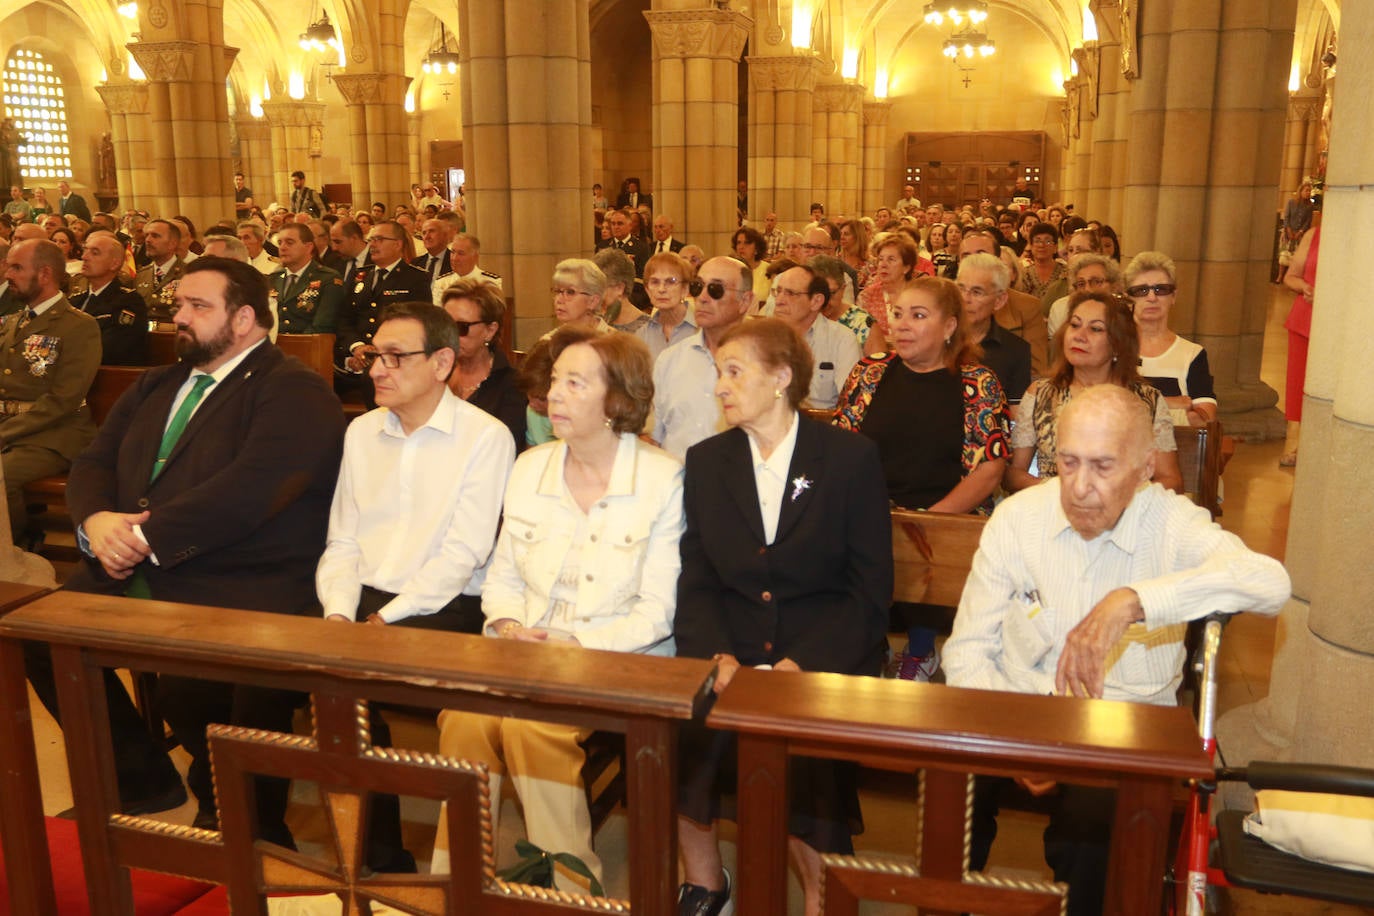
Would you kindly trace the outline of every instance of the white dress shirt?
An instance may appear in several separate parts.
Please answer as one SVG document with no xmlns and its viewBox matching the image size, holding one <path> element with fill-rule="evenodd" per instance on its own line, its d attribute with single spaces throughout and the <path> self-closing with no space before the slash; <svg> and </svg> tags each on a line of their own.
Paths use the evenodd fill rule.
<svg viewBox="0 0 1374 916">
<path fill-rule="evenodd" d="M 798 414 L 794 411 L 791 416 L 791 424 L 788 431 L 767 459 L 763 458 L 753 435 L 747 435 L 765 536 L 765 543 L 770 545 L 774 542 L 787 483 L 787 477 L 795 447 L 798 433 Z"/>
<path fill-rule="evenodd" d="M 1291 593 L 1290 578 L 1278 560 L 1250 551 L 1239 538 L 1212 522 L 1206 510 L 1154 483 L 1137 492 L 1114 528 L 1087 542 L 1071 526 L 1060 504 L 1060 481 L 1056 478 L 1011 496 L 998 507 L 985 527 L 941 663 L 951 686 L 1043 694 L 1054 693 L 1056 668 L 1068 634 L 1113 588 L 1130 587 L 1139 595 L 1145 622 L 1132 625 L 1108 657 L 1103 698 L 1173 706 L 1184 660 L 1185 623 L 1215 613 L 1246 611 L 1275 615 Z"/>
<path fill-rule="evenodd" d="M 506 426 L 485 412 L 457 398 L 447 389 L 427 423 L 406 435 L 395 413 L 380 407 L 351 422 L 346 433 L 343 458 L 330 515 L 327 545 L 316 572 L 317 591 L 326 617 L 337 613 L 354 620 L 363 585 L 397 595 L 377 613 L 387 622 L 437 612 L 460 594 L 478 595 L 494 543 L 501 512 L 501 497 L 514 459 L 514 443 Z"/>
<path fill-rule="evenodd" d="M 805 406 L 814 409 L 834 409 L 850 373 L 861 357 L 862 352 L 857 336 L 846 327 L 822 315 L 818 315 L 803 337 L 812 353 L 814 362 L 812 379 Z"/>
<path fill-rule="evenodd" d="M 682 503 L 682 465 L 676 458 L 628 433 L 622 434 L 605 494 L 585 514 L 569 494 L 563 475 L 569 446 L 558 440 L 527 450 L 517 461 L 507 485 L 503 527 L 481 597 L 486 621 L 512 619 L 524 626 L 546 626 L 570 631 L 585 648 L 670 655 L 674 652 L 672 632 L 680 564 L 679 542 L 684 526 Z M 577 568 L 576 586 L 558 580 L 570 565 Z"/>
<path fill-rule="evenodd" d="M 702 331 L 698 331 L 689 337 L 669 347 L 661 353 L 654 365 L 654 438 L 668 452 L 682 458 L 691 446 L 727 428 L 714 391 L 717 383 L 716 367 Z"/>
</svg>

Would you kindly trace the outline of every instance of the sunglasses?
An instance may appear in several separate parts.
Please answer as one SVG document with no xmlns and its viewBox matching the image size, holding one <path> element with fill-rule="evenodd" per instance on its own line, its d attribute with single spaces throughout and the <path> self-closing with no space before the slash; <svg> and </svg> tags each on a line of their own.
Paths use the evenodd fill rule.
<svg viewBox="0 0 1374 916">
<path fill-rule="evenodd" d="M 743 290 L 735 290 L 727 288 L 721 281 L 715 280 L 705 283 L 699 279 L 693 279 L 688 285 L 690 296 L 697 297 L 704 291 L 711 300 L 721 300 L 728 291 L 743 293 Z"/>
<path fill-rule="evenodd" d="M 1134 285 L 1127 288 L 1125 293 L 1134 298 L 1142 298 L 1152 292 L 1157 296 L 1166 296 L 1173 295 L 1177 289 L 1176 284 L 1170 283 L 1158 283 L 1154 284 L 1146 284 Z"/>
<path fill-rule="evenodd" d="M 454 323 L 458 332 L 459 336 L 466 336 L 473 327 L 478 327 L 487 323 L 480 321 L 466 321 L 454 319 Z"/>
</svg>

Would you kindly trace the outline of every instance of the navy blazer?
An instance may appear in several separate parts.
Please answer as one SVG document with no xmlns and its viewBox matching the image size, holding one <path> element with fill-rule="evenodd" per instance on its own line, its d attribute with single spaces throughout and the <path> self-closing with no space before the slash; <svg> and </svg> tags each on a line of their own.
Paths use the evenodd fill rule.
<svg viewBox="0 0 1374 916">
<path fill-rule="evenodd" d="M 893 588 L 890 509 L 877 447 L 868 439 L 798 416 L 800 425 L 773 545 L 766 545 L 747 434 L 736 428 L 699 443 L 687 451 L 684 487 L 685 532 L 681 540 L 682 565 L 675 622 L 678 655 L 703 658 L 730 652 L 744 665 L 773 664 L 789 657 L 804 670 L 876 675 L 881 658 Z"/>
<path fill-rule="evenodd" d="M 156 480 L 149 481 L 175 396 L 192 369 L 186 362 L 149 369 L 119 398 L 91 446 L 74 460 L 66 498 L 73 518 L 82 522 L 95 512 L 152 513 L 142 529 L 160 563 L 144 562 L 140 567 L 155 599 L 285 613 L 306 613 L 317 608 L 313 574 L 325 545 L 329 511 L 341 457 L 344 422 L 341 405 L 323 378 L 265 340 L 213 389 L 191 419 Z M 123 594 L 129 582 L 106 577 L 100 564 L 90 557 L 66 586 L 78 591 Z"/>
</svg>

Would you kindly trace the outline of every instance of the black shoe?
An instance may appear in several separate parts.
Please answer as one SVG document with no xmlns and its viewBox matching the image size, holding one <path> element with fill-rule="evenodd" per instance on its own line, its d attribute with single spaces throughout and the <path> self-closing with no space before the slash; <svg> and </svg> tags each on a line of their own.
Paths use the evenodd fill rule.
<svg viewBox="0 0 1374 916">
<path fill-rule="evenodd" d="M 734 909 L 730 898 L 732 887 L 731 877 L 728 869 L 722 869 L 724 880 L 724 889 L 717 891 L 711 891 L 704 887 L 689 883 L 684 883 L 679 887 L 678 916 L 732 916 Z"/>
<path fill-rule="evenodd" d="M 169 784 L 158 793 L 141 798 L 130 800 L 121 800 L 121 810 L 124 815 L 135 816 L 153 814 L 177 808 L 186 803 L 188 797 L 186 789 L 178 776 L 175 782 Z"/>
<path fill-rule="evenodd" d="M 219 831 L 219 822 L 216 810 L 202 810 L 198 812 L 191 825 L 193 828 L 211 831 Z"/>
</svg>

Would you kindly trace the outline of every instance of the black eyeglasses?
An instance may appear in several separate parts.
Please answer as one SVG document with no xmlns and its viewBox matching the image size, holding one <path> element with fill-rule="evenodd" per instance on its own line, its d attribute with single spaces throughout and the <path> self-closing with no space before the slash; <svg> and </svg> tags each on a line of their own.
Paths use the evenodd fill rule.
<svg viewBox="0 0 1374 916">
<path fill-rule="evenodd" d="M 400 368 L 404 358 L 419 355 L 427 355 L 423 349 L 416 351 L 402 352 L 386 351 L 382 352 L 374 351 L 366 351 L 358 354 L 365 367 L 370 369 L 374 362 L 380 361 L 385 368 L 394 370 Z"/>
<path fill-rule="evenodd" d="M 464 321 L 455 319 L 454 323 L 457 329 L 459 336 L 466 336 L 472 328 L 486 324 L 488 322 L 478 321 Z"/>
<path fill-rule="evenodd" d="M 693 279 L 688 285 L 690 296 L 697 297 L 704 291 L 711 300 L 721 300 L 727 291 L 741 293 L 745 290 L 735 290 L 728 288 L 719 280 L 704 282 L 699 279 Z"/>
<path fill-rule="evenodd" d="M 1126 293 L 1133 298 L 1143 298 L 1153 291 L 1156 296 L 1166 296 L 1173 295 L 1176 291 L 1176 284 L 1170 283 L 1158 283 L 1154 284 L 1143 284 L 1130 286 L 1126 289 Z"/>
<path fill-rule="evenodd" d="M 387 236 L 380 236 L 375 235 L 368 237 L 367 242 L 371 243 L 383 241 L 396 242 L 404 241 L 402 239 L 394 238 Z"/>
</svg>

